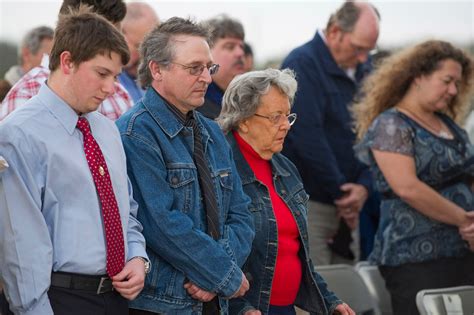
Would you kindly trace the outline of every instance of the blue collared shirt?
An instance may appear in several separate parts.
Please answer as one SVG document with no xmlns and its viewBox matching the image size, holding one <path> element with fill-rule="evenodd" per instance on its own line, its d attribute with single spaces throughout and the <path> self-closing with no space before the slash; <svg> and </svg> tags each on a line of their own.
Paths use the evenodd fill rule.
<svg viewBox="0 0 474 315">
<path fill-rule="evenodd" d="M 4 283 L 10 306 L 15 313 L 40 315 L 53 314 L 47 294 L 50 284 L 51 271 L 69 272 L 92 275 L 106 274 L 106 247 L 100 205 L 95 186 L 84 154 L 82 133 L 75 127 L 79 116 L 45 84 L 36 96 L 29 101 L 29 105 L 17 110 L 0 124 L 0 154 L 10 165 L 0 173 L 0 277 Z M 104 155 L 108 167 L 122 222 L 127 260 L 135 256 L 146 257 L 144 238 L 141 233 L 142 227 L 135 217 L 137 213 L 137 204 L 132 198 L 132 189 L 127 177 L 125 156 L 118 131 L 113 122 L 95 111 L 84 115 L 90 123 L 92 132 Z"/>
<path fill-rule="evenodd" d="M 144 96 L 145 90 L 144 90 L 137 84 L 136 79 L 132 78 L 126 71 L 122 71 L 122 72 L 118 77 L 119 81 L 127 91 L 132 98 L 133 102 L 133 104 L 135 104 Z"/>
</svg>

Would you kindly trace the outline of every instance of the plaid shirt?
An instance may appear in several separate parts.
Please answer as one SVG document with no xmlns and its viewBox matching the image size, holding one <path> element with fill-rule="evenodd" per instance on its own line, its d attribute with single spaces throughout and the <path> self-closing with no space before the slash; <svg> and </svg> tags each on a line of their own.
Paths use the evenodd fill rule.
<svg viewBox="0 0 474 315">
<path fill-rule="evenodd" d="M 31 98 L 37 94 L 42 84 L 44 84 L 50 73 L 50 69 L 40 66 L 32 69 L 19 80 L 10 90 L 3 101 L 0 106 L 0 121 L 16 109 L 22 106 Z M 98 111 L 105 116 L 112 120 L 116 120 L 132 106 L 131 98 L 122 85 L 118 83 L 115 83 L 115 93 L 107 98 L 99 107 Z"/>
</svg>

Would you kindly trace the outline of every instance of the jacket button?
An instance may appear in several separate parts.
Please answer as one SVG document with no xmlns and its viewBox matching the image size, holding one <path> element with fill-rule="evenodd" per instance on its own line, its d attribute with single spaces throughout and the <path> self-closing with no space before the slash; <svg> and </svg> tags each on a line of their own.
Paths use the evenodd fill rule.
<svg viewBox="0 0 474 315">
<path fill-rule="evenodd" d="M 172 184 L 177 184 L 178 182 L 178 178 L 177 177 L 173 177 L 171 180 Z"/>
</svg>

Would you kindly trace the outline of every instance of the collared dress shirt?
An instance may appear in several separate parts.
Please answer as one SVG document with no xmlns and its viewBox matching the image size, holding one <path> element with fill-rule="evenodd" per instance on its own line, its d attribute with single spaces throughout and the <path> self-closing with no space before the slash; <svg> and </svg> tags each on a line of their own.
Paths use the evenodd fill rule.
<svg viewBox="0 0 474 315">
<path fill-rule="evenodd" d="M 0 278 L 4 283 L 7 297 L 14 312 L 21 314 L 48 315 L 53 313 L 47 295 L 52 271 L 70 272 L 89 275 L 101 275 L 106 273 L 106 247 L 100 205 L 93 179 L 84 153 L 82 133 L 76 127 L 78 115 L 44 83 L 37 95 L 0 124 L 0 154 L 9 164 L 0 174 Z M 125 156 L 119 133 L 114 123 L 97 112 L 84 115 L 89 121 L 93 135 L 100 147 L 107 163 L 121 218 L 125 243 L 125 253 L 127 261 L 137 255 L 147 258 L 141 224 L 136 220 L 137 204 L 132 198 L 132 189 L 127 177 Z"/>
<path fill-rule="evenodd" d="M 32 69 L 21 78 L 11 89 L 5 97 L 0 106 L 0 122 L 8 115 L 18 108 L 23 106 L 31 98 L 36 95 L 48 77 L 50 73 L 48 66 L 49 62 L 49 58 L 46 54 L 43 58 L 41 65 Z M 130 96 L 122 85 L 118 83 L 115 83 L 115 93 L 110 96 L 99 106 L 98 111 L 105 116 L 113 120 L 117 119 L 133 105 Z"/>
</svg>

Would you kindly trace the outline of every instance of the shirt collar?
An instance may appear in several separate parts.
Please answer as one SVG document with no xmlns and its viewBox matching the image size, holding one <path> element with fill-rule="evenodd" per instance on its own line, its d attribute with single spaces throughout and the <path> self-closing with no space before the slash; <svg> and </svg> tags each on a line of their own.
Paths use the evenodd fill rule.
<svg viewBox="0 0 474 315">
<path fill-rule="evenodd" d="M 157 92 L 156 92 L 163 100 L 168 109 L 171 111 L 182 125 L 186 125 L 186 122 L 189 120 L 194 118 L 194 111 L 190 111 L 186 114 L 184 114 L 175 106 L 169 102 L 162 96 Z"/>
<path fill-rule="evenodd" d="M 70 135 L 72 135 L 76 127 L 79 115 L 62 99 L 52 90 L 49 87 L 46 81 L 41 87 L 38 93 L 39 96 L 49 110 L 63 126 Z"/>
<path fill-rule="evenodd" d="M 318 29 L 317 32 L 323 41 L 326 46 L 327 46 L 327 41 L 324 31 L 320 29 Z"/>
<path fill-rule="evenodd" d="M 352 82 L 357 83 L 362 80 L 362 79 L 371 69 L 371 60 L 370 55 L 367 62 L 362 64 L 358 64 L 356 68 L 348 70 L 349 72 L 339 67 L 333 57 L 327 45 L 325 36 L 323 30 L 318 30 L 313 40 L 314 44 L 314 58 L 322 60 L 322 66 L 325 70 L 327 72 L 332 75 L 343 76 L 349 78 Z"/>
<path fill-rule="evenodd" d="M 356 68 L 346 68 L 348 69 L 342 68 L 340 67 L 342 71 L 344 71 L 348 77 L 355 81 L 355 78 Z M 329 50 L 329 46 L 328 46 L 326 37 L 323 30 L 319 30 L 317 31 L 322 40 Z"/>
</svg>

